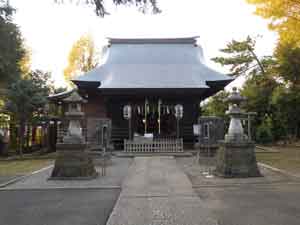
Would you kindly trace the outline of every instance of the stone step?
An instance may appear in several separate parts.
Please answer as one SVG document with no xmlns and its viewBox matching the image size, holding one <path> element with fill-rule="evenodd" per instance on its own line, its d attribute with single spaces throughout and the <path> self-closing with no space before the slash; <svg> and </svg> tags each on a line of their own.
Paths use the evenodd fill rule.
<svg viewBox="0 0 300 225">
<path fill-rule="evenodd" d="M 184 157 L 192 157 L 193 155 L 193 153 L 189 152 L 139 152 L 126 152 L 120 151 L 122 152 L 114 152 L 113 154 L 118 157 L 143 157 L 160 156 L 167 156 Z"/>
</svg>

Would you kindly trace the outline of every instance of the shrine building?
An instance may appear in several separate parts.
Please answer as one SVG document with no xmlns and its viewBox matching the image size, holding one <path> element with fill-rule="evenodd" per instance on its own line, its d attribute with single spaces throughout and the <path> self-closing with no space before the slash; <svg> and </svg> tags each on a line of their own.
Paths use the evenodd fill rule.
<svg viewBox="0 0 300 225">
<path fill-rule="evenodd" d="M 96 130 L 105 123 L 110 131 L 110 140 L 115 149 L 123 149 L 124 139 L 129 139 L 129 133 L 133 136 L 142 136 L 146 133 L 158 138 L 182 138 L 185 148 L 190 148 L 195 143 L 195 138 L 192 125 L 197 123 L 197 119 L 201 115 L 200 102 L 221 90 L 233 79 L 208 67 L 205 63 L 201 46 L 197 45 L 197 37 L 181 38 L 131 39 L 108 38 L 109 43 L 104 63 L 91 71 L 77 77 L 72 81 L 77 87 L 78 93 L 88 102 L 81 107 L 85 115 L 84 129 L 86 129 L 86 136 L 88 143 L 97 142 Z M 179 122 L 179 130 L 176 129 L 175 104 L 183 105 L 183 117 Z M 73 92 L 70 91 L 51 96 L 50 99 L 58 104 L 62 104 L 61 101 Z M 124 118 L 123 109 L 126 104 L 132 107 L 131 124 Z"/>
</svg>

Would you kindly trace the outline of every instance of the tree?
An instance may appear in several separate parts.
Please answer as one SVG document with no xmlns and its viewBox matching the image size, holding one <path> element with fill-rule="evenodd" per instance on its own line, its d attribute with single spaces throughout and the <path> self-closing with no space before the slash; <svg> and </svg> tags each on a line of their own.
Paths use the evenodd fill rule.
<svg viewBox="0 0 300 225">
<path fill-rule="evenodd" d="M 233 40 L 226 45 L 226 48 L 219 50 L 222 52 L 230 56 L 222 57 L 216 57 L 211 60 L 215 61 L 223 66 L 230 66 L 231 75 L 236 77 L 245 74 L 253 74 L 260 72 L 264 74 L 265 73 L 265 69 L 263 64 L 263 60 L 260 60 L 256 54 L 255 51 L 256 40 L 248 36 L 245 40 L 239 41 Z"/>
<path fill-rule="evenodd" d="M 280 77 L 287 83 L 291 86 L 294 86 L 300 88 L 300 46 L 297 46 L 295 42 L 294 43 L 288 42 L 282 42 L 284 43 L 279 43 L 276 49 L 275 55 L 278 61 L 279 66 L 278 64 L 277 70 Z"/>
<path fill-rule="evenodd" d="M 271 100 L 273 92 L 279 84 L 275 76 L 278 72 L 278 62 L 276 58 L 272 57 L 264 57 L 260 60 L 255 53 L 255 41 L 249 37 L 243 41 L 236 41 L 234 40 L 229 43 L 226 48 L 221 52 L 226 53 L 230 56 L 216 57 L 215 60 L 223 65 L 230 65 L 232 74 L 236 76 L 243 74 L 248 74 L 247 79 L 242 88 L 242 95 L 246 97 L 247 99 L 243 106 L 246 111 L 255 112 L 258 114 L 253 122 L 255 133 L 258 132 L 256 136 L 261 141 L 273 140 L 273 127 L 274 109 Z M 217 102 L 212 102 L 215 107 Z M 222 101 L 218 103 L 222 106 Z M 214 107 L 210 106 L 208 109 Z"/>
<path fill-rule="evenodd" d="M 7 111 L 11 114 L 13 118 L 17 120 L 20 126 L 18 137 L 19 137 L 19 151 L 22 156 L 24 141 L 24 136 L 25 128 L 29 121 L 33 118 L 35 114 L 42 110 L 47 102 L 47 98 L 51 91 L 51 85 L 49 85 L 49 80 L 50 74 L 38 70 L 36 71 L 32 71 L 29 76 L 23 79 L 20 79 L 12 83 L 9 87 L 7 93 L 7 103 L 6 107 Z"/>
<path fill-rule="evenodd" d="M 31 69 L 31 50 L 27 47 L 24 46 L 23 50 L 24 52 L 23 51 L 23 56 L 20 60 L 18 64 L 19 64 L 19 68 L 22 76 L 25 77 L 29 75 L 30 75 Z"/>
<path fill-rule="evenodd" d="M 275 116 L 275 111 L 272 104 L 271 105 L 271 100 L 273 92 L 279 84 L 273 77 L 272 74 L 268 74 L 264 76 L 252 76 L 248 78 L 244 84 L 242 89 L 241 94 L 247 98 L 247 100 L 242 107 L 248 112 L 256 112 L 257 114 L 253 121 L 253 132 L 258 134 L 255 136 L 258 138 L 257 141 L 263 142 L 267 140 L 272 140 L 273 138 L 272 131 L 273 133 L 272 126 L 273 119 Z"/>
<path fill-rule="evenodd" d="M 294 87 L 286 87 L 285 85 L 281 85 L 277 87 L 273 93 L 272 98 L 272 103 L 274 110 L 276 114 L 276 120 L 281 123 L 279 127 L 286 132 L 285 136 L 289 135 L 291 137 L 298 138 L 300 135 L 300 129 L 299 131 L 300 123 L 300 119 L 298 115 L 299 115 L 300 111 L 300 90 L 299 88 L 295 89 Z"/>
<path fill-rule="evenodd" d="M 229 93 L 225 91 L 221 91 L 209 99 L 207 103 L 202 107 L 203 115 L 210 116 L 217 116 L 222 117 L 224 118 L 226 116 L 225 113 L 228 108 L 227 104 L 225 103 L 227 96 L 228 98 Z"/>
<path fill-rule="evenodd" d="M 144 13 L 150 11 L 155 14 L 160 13 L 161 11 L 158 6 L 157 4 L 157 0 L 111 0 L 112 3 L 116 5 L 134 5 L 139 8 L 137 9 L 140 11 Z M 105 15 L 109 15 L 109 14 L 106 10 L 104 5 L 105 1 L 103 0 L 76 0 L 77 4 L 83 2 L 81 3 L 92 5 L 96 6 L 95 7 L 95 11 L 98 17 L 99 16 L 104 17 Z M 63 3 L 66 1 L 64 0 L 55 0 L 55 2 L 59 3 Z M 70 0 L 72 1 L 70 2 L 76 2 L 74 1 Z"/>
<path fill-rule="evenodd" d="M 300 1 L 298 0 L 246 0 L 250 3 L 256 5 L 256 14 L 261 16 L 264 18 L 272 20 L 269 25 L 270 29 L 274 30 L 278 32 L 280 37 L 280 42 L 297 42 L 297 45 L 300 45 Z"/>
<path fill-rule="evenodd" d="M 86 35 L 87 36 L 82 36 L 79 40 L 75 42 L 69 54 L 68 61 L 68 66 L 65 68 L 64 73 L 65 78 L 68 82 L 74 78 L 80 74 L 90 71 L 98 65 L 99 58 L 95 48 L 94 42 L 90 36 Z"/>
<path fill-rule="evenodd" d="M 20 68 L 19 63 L 23 57 L 25 52 L 23 46 L 21 34 L 17 26 L 12 22 L 12 18 L 13 8 L 8 5 L 6 1 L 0 0 L 0 60 L 0 88 L 5 88 L 8 84 L 14 80 L 19 78 L 21 76 L 21 72 Z"/>
</svg>

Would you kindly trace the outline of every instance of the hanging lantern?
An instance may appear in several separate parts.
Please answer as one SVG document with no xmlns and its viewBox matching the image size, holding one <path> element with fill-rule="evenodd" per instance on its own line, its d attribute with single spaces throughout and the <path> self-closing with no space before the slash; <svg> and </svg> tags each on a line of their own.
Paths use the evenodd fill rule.
<svg viewBox="0 0 300 225">
<path fill-rule="evenodd" d="M 130 105 L 125 105 L 123 108 L 123 117 L 127 120 L 129 120 L 131 118 L 132 114 L 132 109 Z"/>
<path fill-rule="evenodd" d="M 139 116 L 141 114 L 141 110 L 139 105 L 137 108 L 138 114 Z"/>
<path fill-rule="evenodd" d="M 175 107 L 175 117 L 179 119 L 181 119 L 183 116 L 183 106 L 179 104 L 178 103 Z"/>
</svg>

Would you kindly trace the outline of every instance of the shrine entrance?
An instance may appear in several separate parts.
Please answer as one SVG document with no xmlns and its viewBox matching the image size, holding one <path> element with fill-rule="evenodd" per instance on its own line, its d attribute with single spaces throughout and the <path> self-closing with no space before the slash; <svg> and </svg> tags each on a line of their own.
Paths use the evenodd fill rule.
<svg viewBox="0 0 300 225">
<path fill-rule="evenodd" d="M 144 103 L 139 103 L 131 104 L 132 110 L 132 131 L 135 136 L 143 136 L 147 133 L 153 134 L 153 137 L 166 138 L 176 138 L 176 125 L 175 108 L 174 110 L 175 104 L 163 103 L 163 101 L 159 99 L 158 101 L 149 101 L 147 98 Z"/>
</svg>

